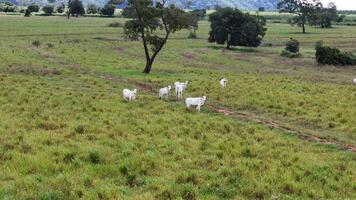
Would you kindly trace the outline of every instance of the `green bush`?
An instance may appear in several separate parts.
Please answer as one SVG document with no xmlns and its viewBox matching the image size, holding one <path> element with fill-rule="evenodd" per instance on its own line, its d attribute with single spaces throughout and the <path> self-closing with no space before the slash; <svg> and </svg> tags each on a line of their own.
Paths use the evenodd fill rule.
<svg viewBox="0 0 356 200">
<path fill-rule="evenodd" d="M 318 41 L 316 45 L 316 58 L 317 62 L 321 64 L 338 65 L 356 65 L 356 56 L 354 55 L 350 52 L 343 52 L 336 48 L 328 47 L 330 46 L 325 46 L 322 41 Z"/>
<path fill-rule="evenodd" d="M 298 58 L 302 56 L 298 51 L 298 53 L 294 53 L 289 51 L 285 49 L 281 52 L 281 54 L 280 55 L 284 57 L 293 58 Z"/>
<path fill-rule="evenodd" d="M 28 10 L 30 10 L 32 12 L 39 12 L 39 6 L 35 4 L 32 4 L 28 6 Z"/>
<path fill-rule="evenodd" d="M 26 17 L 30 17 L 31 15 L 31 10 L 27 9 L 26 8 L 24 15 Z"/>
<path fill-rule="evenodd" d="M 286 50 L 293 53 L 298 53 L 299 51 L 299 41 L 295 39 L 291 38 L 290 39 L 286 44 L 286 46 L 285 50 Z"/>
<path fill-rule="evenodd" d="M 112 4 L 106 4 L 101 10 L 101 14 L 107 16 L 113 16 L 115 13 L 116 5 Z"/>
<path fill-rule="evenodd" d="M 32 42 L 32 45 L 36 47 L 40 47 L 41 46 L 41 42 L 37 40 L 36 40 Z"/>
<path fill-rule="evenodd" d="M 53 14 L 54 10 L 54 7 L 50 5 L 46 5 L 48 6 L 44 6 L 42 9 L 42 10 L 45 14 L 45 15 L 49 16 Z"/>
<path fill-rule="evenodd" d="M 17 9 L 16 5 L 15 5 L 10 2 L 6 2 L 2 3 L 1 1 L 0 6 L 0 12 L 6 12 L 4 13 L 11 12 L 16 12 L 16 8 Z"/>
<path fill-rule="evenodd" d="M 299 44 L 298 40 L 291 38 L 290 39 L 286 44 L 286 46 L 285 48 L 281 53 L 280 55 L 284 57 L 293 58 L 297 58 L 301 57 L 301 54 L 299 52 Z"/>
</svg>

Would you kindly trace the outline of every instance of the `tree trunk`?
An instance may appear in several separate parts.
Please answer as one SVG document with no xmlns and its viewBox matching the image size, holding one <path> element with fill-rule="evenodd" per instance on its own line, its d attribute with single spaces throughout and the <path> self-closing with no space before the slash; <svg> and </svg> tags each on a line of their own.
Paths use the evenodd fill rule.
<svg viewBox="0 0 356 200">
<path fill-rule="evenodd" d="M 230 49 L 230 45 L 231 35 L 229 32 L 227 40 L 227 44 L 226 49 Z"/>
<path fill-rule="evenodd" d="M 305 26 L 304 22 L 302 25 L 303 31 L 303 33 L 306 33 Z"/>
<path fill-rule="evenodd" d="M 226 49 L 230 49 L 230 43 L 228 41 L 227 44 Z"/>
<path fill-rule="evenodd" d="M 153 60 L 148 60 L 147 59 L 145 68 L 143 72 L 147 74 L 149 74 L 151 70 L 153 62 L 151 61 Z"/>
</svg>

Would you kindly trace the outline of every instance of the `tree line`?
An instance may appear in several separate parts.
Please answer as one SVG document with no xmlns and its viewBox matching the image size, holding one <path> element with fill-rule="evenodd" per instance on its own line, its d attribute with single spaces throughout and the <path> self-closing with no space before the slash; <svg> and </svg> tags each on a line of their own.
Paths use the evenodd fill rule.
<svg viewBox="0 0 356 200">
<path fill-rule="evenodd" d="M 94 4 L 89 4 L 85 10 L 82 0 L 69 0 L 67 4 L 62 3 L 58 5 L 51 1 L 49 4 L 41 7 L 34 3 L 31 4 L 26 8 L 17 7 L 16 5 L 8 1 L 0 2 L 0 12 L 10 13 L 13 12 L 17 12 L 24 13 L 24 16 L 29 17 L 33 13 L 42 11 L 44 13 L 41 15 L 50 16 L 54 14 L 54 13 L 63 14 L 65 13 L 68 16 L 77 16 L 75 17 L 81 16 L 85 14 L 99 14 L 103 16 L 114 16 L 116 8 L 119 3 L 122 3 L 122 0 L 109 0 L 103 7 L 99 7 Z"/>
</svg>

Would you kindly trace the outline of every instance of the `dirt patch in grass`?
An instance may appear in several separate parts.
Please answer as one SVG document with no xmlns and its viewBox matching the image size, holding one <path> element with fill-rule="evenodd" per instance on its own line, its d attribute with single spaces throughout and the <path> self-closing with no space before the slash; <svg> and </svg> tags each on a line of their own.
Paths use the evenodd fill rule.
<svg viewBox="0 0 356 200">
<path fill-rule="evenodd" d="M 182 57 L 186 59 L 194 59 L 196 56 L 193 54 L 195 53 L 185 52 L 181 54 Z"/>
<path fill-rule="evenodd" d="M 14 74 L 32 75 L 45 76 L 56 75 L 60 75 L 61 73 L 61 71 L 55 68 L 51 69 L 43 68 L 44 67 L 39 67 L 28 65 L 8 65 L 8 67 L 4 68 L 3 67 L 0 71 L 7 73 Z"/>
<path fill-rule="evenodd" d="M 80 65 L 71 63 L 72 62 L 67 62 L 67 61 L 59 57 L 53 55 L 48 52 L 44 49 L 38 48 L 30 48 L 29 51 L 33 51 L 38 53 L 39 56 L 46 60 L 51 64 L 56 65 L 60 65 L 58 66 L 64 67 L 70 70 L 75 72 L 79 72 L 80 71 L 84 73 L 88 73 L 89 69 L 80 67 Z"/>
<path fill-rule="evenodd" d="M 277 57 L 275 58 L 276 62 L 278 62 L 283 65 L 294 66 L 298 67 L 299 66 L 317 67 L 318 67 L 318 65 L 314 59 L 304 58 L 296 58 L 292 59 L 279 57 Z"/>
<path fill-rule="evenodd" d="M 126 41 L 124 39 L 110 38 L 99 37 L 96 37 L 92 39 L 103 41 Z"/>
<path fill-rule="evenodd" d="M 118 46 L 113 48 L 114 50 L 115 51 L 119 53 L 120 53 L 124 52 L 126 48 L 121 46 L 122 47 Z"/>
</svg>

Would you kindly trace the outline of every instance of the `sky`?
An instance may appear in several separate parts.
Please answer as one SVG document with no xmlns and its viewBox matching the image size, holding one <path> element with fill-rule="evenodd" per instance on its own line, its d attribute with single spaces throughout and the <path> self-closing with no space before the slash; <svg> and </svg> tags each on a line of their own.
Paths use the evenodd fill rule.
<svg viewBox="0 0 356 200">
<path fill-rule="evenodd" d="M 330 2 L 335 2 L 336 5 L 339 10 L 356 10 L 356 0 L 321 0 L 321 2 L 325 5 L 326 5 Z"/>
</svg>

